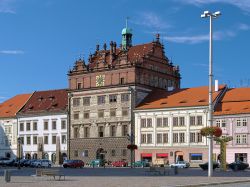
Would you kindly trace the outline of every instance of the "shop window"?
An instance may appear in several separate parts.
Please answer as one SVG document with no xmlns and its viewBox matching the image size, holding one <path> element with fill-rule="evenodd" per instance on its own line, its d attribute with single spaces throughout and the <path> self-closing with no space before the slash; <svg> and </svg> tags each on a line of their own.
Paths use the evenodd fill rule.
<svg viewBox="0 0 250 187">
<path fill-rule="evenodd" d="M 190 153 L 190 160 L 193 161 L 202 161 L 202 154 L 200 153 Z"/>
</svg>

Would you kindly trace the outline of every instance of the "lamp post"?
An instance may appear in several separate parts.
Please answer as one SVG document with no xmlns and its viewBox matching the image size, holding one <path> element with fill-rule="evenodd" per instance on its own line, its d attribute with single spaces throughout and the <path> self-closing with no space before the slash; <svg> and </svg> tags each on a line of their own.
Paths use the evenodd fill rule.
<svg viewBox="0 0 250 187">
<path fill-rule="evenodd" d="M 212 96 L 213 78 L 213 69 L 212 64 L 213 66 L 212 59 L 213 55 L 212 40 L 213 35 L 212 30 L 212 22 L 213 18 L 216 18 L 222 14 L 220 13 L 222 12 L 218 11 L 214 13 L 210 13 L 209 11 L 204 11 L 204 12 L 201 16 L 201 18 L 205 18 L 209 17 L 210 21 L 210 25 L 209 44 L 209 100 L 208 119 L 208 126 L 211 127 L 213 122 L 213 109 Z M 208 166 L 208 176 L 211 177 L 212 177 L 213 173 L 213 140 L 211 136 L 209 138 L 209 154 L 208 161 L 209 159 Z"/>
<path fill-rule="evenodd" d="M 20 165 L 21 153 L 21 142 L 22 144 L 21 139 L 22 138 L 18 137 L 18 153 L 19 151 L 18 160 L 18 169 L 21 169 Z"/>
</svg>

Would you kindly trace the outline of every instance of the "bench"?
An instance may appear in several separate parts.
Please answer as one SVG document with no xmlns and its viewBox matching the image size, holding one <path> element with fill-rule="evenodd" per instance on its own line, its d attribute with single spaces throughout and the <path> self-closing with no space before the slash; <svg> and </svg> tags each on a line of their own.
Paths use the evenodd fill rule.
<svg viewBox="0 0 250 187">
<path fill-rule="evenodd" d="M 150 165 L 149 170 L 144 171 L 149 174 L 160 175 L 169 175 L 169 173 L 171 168 L 167 167 L 159 167 L 151 166 Z"/>
<path fill-rule="evenodd" d="M 36 175 L 34 176 L 39 177 L 46 176 L 55 178 L 53 179 L 56 180 L 56 176 L 58 176 L 58 180 L 60 180 L 62 176 L 63 178 L 64 176 L 64 181 L 65 179 L 65 175 L 61 172 L 59 170 L 51 169 L 37 169 L 36 171 Z"/>
</svg>

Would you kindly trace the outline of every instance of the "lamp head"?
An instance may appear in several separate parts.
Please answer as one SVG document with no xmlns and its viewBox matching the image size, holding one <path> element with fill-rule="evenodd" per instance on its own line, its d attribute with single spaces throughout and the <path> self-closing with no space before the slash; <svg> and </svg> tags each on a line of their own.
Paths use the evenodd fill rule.
<svg viewBox="0 0 250 187">
<path fill-rule="evenodd" d="M 221 15 L 221 12 L 219 11 L 217 11 L 213 14 L 217 17 Z"/>
</svg>

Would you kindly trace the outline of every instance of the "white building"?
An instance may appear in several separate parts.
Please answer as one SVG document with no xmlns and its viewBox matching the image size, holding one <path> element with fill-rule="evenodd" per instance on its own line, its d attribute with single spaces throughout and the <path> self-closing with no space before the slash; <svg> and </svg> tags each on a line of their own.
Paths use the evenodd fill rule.
<svg viewBox="0 0 250 187">
<path fill-rule="evenodd" d="M 63 157 L 67 157 L 67 94 L 66 90 L 51 90 L 47 91 L 38 91 L 34 93 L 30 99 L 23 108 L 18 114 L 18 135 L 21 139 L 23 143 L 22 149 L 22 153 L 24 157 L 28 159 L 33 158 L 44 158 L 52 160 L 53 162 L 58 161 L 59 163 L 59 159 Z M 60 157 L 57 155 L 60 154 Z"/>
<path fill-rule="evenodd" d="M 162 159 L 169 163 L 173 163 L 178 160 L 184 160 L 190 162 L 193 166 L 208 160 L 208 142 L 206 138 L 201 136 L 200 129 L 207 126 L 208 98 L 208 87 L 199 87 L 193 88 L 181 89 L 169 92 L 162 90 L 158 90 L 150 93 L 142 103 L 136 108 L 135 115 L 135 142 L 139 148 L 136 152 L 136 160 L 142 160 L 146 159 L 152 162 L 153 164 L 162 163 Z M 221 87 L 219 91 L 214 92 L 214 104 L 216 104 L 221 95 L 224 91 L 226 87 Z"/>
<path fill-rule="evenodd" d="M 4 157 L 15 158 L 17 155 L 17 122 L 16 113 L 22 108 L 29 98 L 30 98 L 31 94 L 22 94 L 14 97 L 0 104 L 0 157 Z"/>
</svg>

